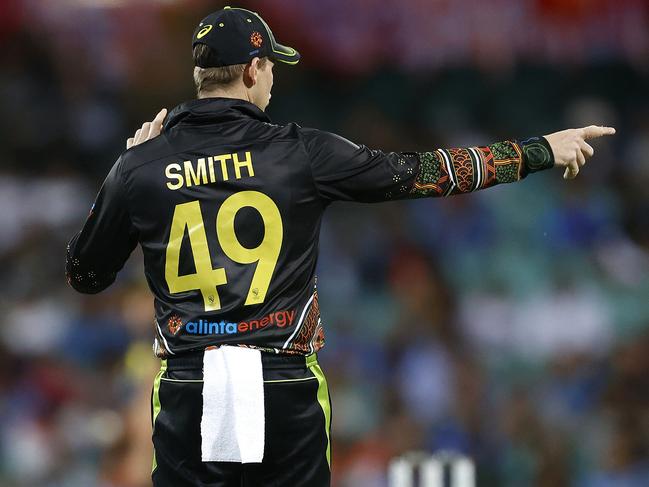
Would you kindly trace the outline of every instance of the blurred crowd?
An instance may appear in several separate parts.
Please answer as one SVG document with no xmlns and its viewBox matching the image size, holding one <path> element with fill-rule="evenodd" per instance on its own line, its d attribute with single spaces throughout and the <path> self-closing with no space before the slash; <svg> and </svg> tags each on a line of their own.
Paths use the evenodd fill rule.
<svg viewBox="0 0 649 487">
<path fill-rule="evenodd" d="M 291 121 L 340 133 L 353 141 L 384 150 L 418 150 L 483 144 L 594 123 L 617 126 L 616 137 L 595 143 L 596 156 L 574 182 L 564 182 L 559 171 L 533 175 L 521 183 L 454 198 L 371 205 L 335 204 L 323 223 L 318 282 L 327 344 L 320 355 L 333 398 L 333 487 L 385 487 L 389 459 L 408 451 L 453 451 L 470 455 L 477 464 L 478 486 L 640 487 L 649 485 L 649 73 L 649 7 L 642 1 L 609 2 L 605 0 L 543 0 L 476 2 L 386 2 L 364 1 L 288 2 L 268 1 L 242 3 L 263 13 L 280 39 L 303 50 L 304 62 L 296 68 L 278 67 L 269 115 L 279 124 Z M 158 364 L 152 354 L 152 299 L 143 278 L 141 252 L 136 250 L 115 285 L 97 296 L 78 295 L 66 286 L 63 269 L 66 241 L 81 227 L 102 180 L 134 130 L 159 110 L 193 97 L 189 36 L 200 17 L 221 5 L 201 0 L 120 2 L 5 0 L 0 7 L 0 276 L 3 285 L 0 360 L 0 485 L 8 487 L 138 487 L 151 484 L 150 389 Z M 542 26 L 573 17 L 579 25 L 559 46 L 543 44 Z M 423 11 L 448 29 L 432 39 L 425 30 Z M 458 3 L 471 18 L 471 34 L 464 35 Z M 530 26 L 531 43 L 522 42 L 528 31 L 513 26 L 522 19 Z M 400 44 L 407 31 L 421 39 Z M 483 7 L 486 27 L 476 34 Z M 451 63 L 441 49 L 457 54 Z M 379 51 L 368 46 L 385 40 Z"/>
</svg>

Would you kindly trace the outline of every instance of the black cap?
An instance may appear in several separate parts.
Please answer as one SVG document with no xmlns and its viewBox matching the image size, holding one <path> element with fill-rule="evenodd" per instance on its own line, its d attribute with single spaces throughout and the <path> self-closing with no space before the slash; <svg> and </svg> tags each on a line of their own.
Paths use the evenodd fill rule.
<svg viewBox="0 0 649 487">
<path fill-rule="evenodd" d="M 193 36 L 192 49 L 198 44 L 204 44 L 212 48 L 212 55 L 196 66 L 203 68 L 218 67 L 248 63 L 253 57 L 268 57 L 274 60 L 289 64 L 295 64 L 300 60 L 300 55 L 295 49 L 277 43 L 268 25 L 257 13 L 245 9 L 232 7 L 224 7 L 223 9 L 212 13 L 203 19 L 194 32 Z"/>
</svg>

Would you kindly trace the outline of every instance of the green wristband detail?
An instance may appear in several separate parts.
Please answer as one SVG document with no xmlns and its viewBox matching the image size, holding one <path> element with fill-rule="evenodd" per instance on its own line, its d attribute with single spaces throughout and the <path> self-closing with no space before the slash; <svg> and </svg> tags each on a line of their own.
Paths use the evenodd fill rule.
<svg viewBox="0 0 649 487">
<path fill-rule="evenodd" d="M 520 143 L 523 153 L 525 166 L 528 172 L 531 173 L 551 168 L 554 166 L 554 158 L 550 147 L 547 141 L 541 137 L 534 137 Z"/>
</svg>

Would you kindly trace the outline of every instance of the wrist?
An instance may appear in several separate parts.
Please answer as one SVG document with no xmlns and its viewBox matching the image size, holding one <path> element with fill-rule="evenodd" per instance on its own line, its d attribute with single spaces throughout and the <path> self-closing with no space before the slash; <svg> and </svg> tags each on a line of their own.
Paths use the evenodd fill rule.
<svg viewBox="0 0 649 487">
<path fill-rule="evenodd" d="M 521 149 L 523 156 L 523 162 L 526 173 L 532 173 L 552 168 L 555 163 L 554 155 L 551 147 L 548 141 L 543 137 L 531 137 L 518 143 Z"/>
</svg>

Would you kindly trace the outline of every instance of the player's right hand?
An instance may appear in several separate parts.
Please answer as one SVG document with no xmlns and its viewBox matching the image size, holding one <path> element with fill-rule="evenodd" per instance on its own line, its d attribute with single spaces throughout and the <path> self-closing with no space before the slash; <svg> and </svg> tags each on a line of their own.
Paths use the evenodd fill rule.
<svg viewBox="0 0 649 487">
<path fill-rule="evenodd" d="M 555 161 L 555 166 L 564 167 L 564 179 L 574 179 L 579 172 L 580 168 L 585 165 L 587 159 L 593 156 L 595 150 L 585 140 L 601 137 L 605 135 L 613 135 L 617 131 L 612 127 L 608 127 L 591 125 L 591 126 L 575 129 L 569 129 L 553 133 L 545 136 L 545 137 L 552 149 Z"/>
<path fill-rule="evenodd" d="M 162 125 L 167 114 L 167 109 L 163 108 L 156 116 L 153 121 L 144 123 L 141 128 L 137 130 L 133 137 L 128 138 L 125 148 L 129 149 L 159 135 L 162 129 Z"/>
</svg>

